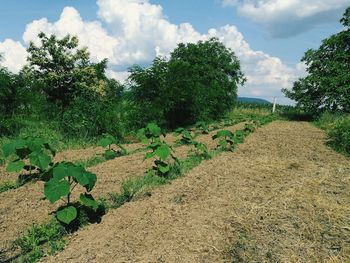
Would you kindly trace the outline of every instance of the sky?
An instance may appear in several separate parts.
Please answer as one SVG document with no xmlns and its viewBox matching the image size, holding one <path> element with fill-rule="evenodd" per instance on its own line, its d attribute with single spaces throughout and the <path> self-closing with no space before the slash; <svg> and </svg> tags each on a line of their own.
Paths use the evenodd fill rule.
<svg viewBox="0 0 350 263">
<path fill-rule="evenodd" d="M 322 40 L 343 29 L 339 21 L 346 8 L 350 5 L 350 0 L 175 0 L 32 0 L 28 1 L 18 0 L 0 0 L 0 52 L 3 58 L 0 64 L 16 74 L 26 63 L 26 49 L 31 41 L 39 45 L 37 36 L 40 31 L 62 37 L 68 34 L 77 35 L 80 41 L 80 45 L 88 47 L 93 61 L 99 61 L 105 58 L 109 61 L 107 75 L 122 82 L 128 77 L 128 68 L 135 64 L 148 66 L 156 56 L 167 56 L 180 43 L 191 43 L 216 37 L 228 47 L 232 49 L 240 60 L 242 69 L 247 79 L 245 85 L 239 88 L 239 96 L 262 98 L 271 101 L 276 96 L 279 103 L 288 104 L 293 103 L 282 95 L 281 88 L 291 88 L 294 81 L 306 75 L 306 67 L 301 61 L 304 52 L 311 48 L 318 48 Z"/>
</svg>

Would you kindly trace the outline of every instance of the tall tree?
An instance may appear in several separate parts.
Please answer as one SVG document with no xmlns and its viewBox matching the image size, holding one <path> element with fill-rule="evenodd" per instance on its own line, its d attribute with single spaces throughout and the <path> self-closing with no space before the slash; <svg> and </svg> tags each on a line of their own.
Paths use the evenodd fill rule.
<svg viewBox="0 0 350 263">
<path fill-rule="evenodd" d="M 285 89 L 282 90 L 288 98 L 295 100 L 298 106 L 312 113 L 316 113 L 323 110 L 350 112 L 350 7 L 348 7 L 340 21 L 344 27 L 343 30 L 322 41 L 321 46 L 316 50 L 311 49 L 306 52 L 302 60 L 307 65 L 307 76 L 296 81 L 291 90 Z"/>
<path fill-rule="evenodd" d="M 131 92 L 136 103 L 142 109 L 148 108 L 148 116 L 143 115 L 145 121 L 158 121 L 158 123 L 164 123 L 170 127 L 189 124 L 199 120 L 215 119 L 220 117 L 228 110 L 232 107 L 236 100 L 237 94 L 237 88 L 239 84 L 243 84 L 245 80 L 240 68 L 240 63 L 233 51 L 227 48 L 217 38 L 213 38 L 207 41 L 200 41 L 197 43 L 183 44 L 179 44 L 176 49 L 172 52 L 169 60 L 156 58 L 150 68 L 146 69 L 137 66 L 130 69 L 131 74 L 129 78 L 131 85 Z"/>
<path fill-rule="evenodd" d="M 59 40 L 55 35 L 48 36 L 42 32 L 38 36 L 42 42 L 38 46 L 31 42 L 27 50 L 29 54 L 28 59 L 29 64 L 25 67 L 24 71 L 39 85 L 47 96 L 49 101 L 65 106 L 69 104 L 75 96 L 79 96 L 84 93 L 98 94 L 103 96 L 107 93 L 110 86 L 104 74 L 107 66 L 107 59 L 97 63 L 91 63 L 89 54 L 86 48 L 78 48 L 78 37 L 68 35 Z"/>
</svg>

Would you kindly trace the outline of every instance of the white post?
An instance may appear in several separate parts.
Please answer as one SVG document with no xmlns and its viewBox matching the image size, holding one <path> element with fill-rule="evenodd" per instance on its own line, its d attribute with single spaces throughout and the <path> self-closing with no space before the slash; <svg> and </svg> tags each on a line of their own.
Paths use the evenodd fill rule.
<svg viewBox="0 0 350 263">
<path fill-rule="evenodd" d="M 273 102 L 272 114 L 273 113 L 274 113 L 276 109 L 276 97 L 274 97 Z"/>
</svg>

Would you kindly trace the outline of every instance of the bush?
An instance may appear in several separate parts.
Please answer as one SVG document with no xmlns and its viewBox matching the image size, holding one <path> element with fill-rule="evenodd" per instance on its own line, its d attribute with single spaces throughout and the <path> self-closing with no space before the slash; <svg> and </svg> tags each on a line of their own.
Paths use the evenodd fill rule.
<svg viewBox="0 0 350 263">
<path fill-rule="evenodd" d="M 350 116 L 346 117 L 344 117 L 337 121 L 332 129 L 330 130 L 329 135 L 330 140 L 329 143 L 332 147 L 341 152 L 350 155 Z"/>
</svg>

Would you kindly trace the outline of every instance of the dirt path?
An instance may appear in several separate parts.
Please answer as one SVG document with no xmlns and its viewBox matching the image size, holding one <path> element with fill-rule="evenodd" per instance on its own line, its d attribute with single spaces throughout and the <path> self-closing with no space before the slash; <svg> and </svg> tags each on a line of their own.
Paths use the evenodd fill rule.
<svg viewBox="0 0 350 263">
<path fill-rule="evenodd" d="M 8 251 L 11 245 L 11 242 L 22 235 L 28 227 L 34 223 L 39 223 L 49 218 L 51 213 L 57 209 L 57 205 L 51 205 L 48 201 L 43 199 L 43 182 L 36 182 L 34 183 L 29 183 L 17 189 L 11 190 L 0 194 L 0 252 Z M 122 182 L 128 179 L 136 176 L 140 176 L 145 172 L 152 167 L 153 160 L 143 160 L 144 152 L 140 152 L 129 155 L 120 157 L 100 164 L 94 167 L 89 168 L 88 170 L 97 174 L 98 181 L 92 193 L 96 197 L 101 196 L 105 196 L 110 192 L 119 192 Z M 217 143 L 210 138 L 216 131 L 206 135 L 199 136 L 198 140 L 207 144 L 209 148 L 214 148 Z M 175 147 L 176 156 L 180 158 L 185 158 L 189 149 L 187 146 Z M 242 128 L 242 123 L 228 128 L 232 131 Z M 173 136 L 167 136 L 165 140 L 173 144 L 175 140 Z M 129 149 L 136 149 L 136 144 L 132 144 Z M 66 156 L 75 155 L 66 153 Z M 72 152 L 77 154 L 77 149 Z M 140 143 L 138 146 L 143 147 Z"/>
<path fill-rule="evenodd" d="M 98 225 L 91 225 L 72 236 L 65 250 L 54 257 L 42 261 L 55 262 L 350 262 L 350 160 L 326 147 L 324 133 L 307 123 L 278 121 L 262 128 L 248 138 L 235 153 L 225 153 L 196 167 L 184 177 L 160 188 L 153 193 L 152 197 L 127 204 L 118 209 L 111 210 Z"/>
</svg>

